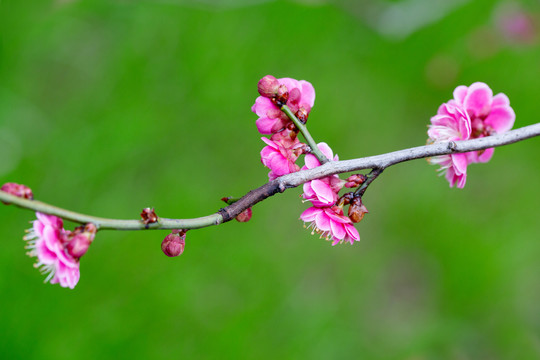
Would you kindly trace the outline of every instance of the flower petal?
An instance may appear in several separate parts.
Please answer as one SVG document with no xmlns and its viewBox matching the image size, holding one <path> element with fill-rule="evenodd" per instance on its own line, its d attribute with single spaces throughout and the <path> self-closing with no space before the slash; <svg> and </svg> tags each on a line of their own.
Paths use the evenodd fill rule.
<svg viewBox="0 0 540 360">
<path fill-rule="evenodd" d="M 473 114 L 478 117 L 486 116 L 490 112 L 493 93 L 487 84 L 480 82 L 476 82 L 471 85 L 468 89 L 467 95 L 464 97 L 463 105 L 468 112 Z"/>
<path fill-rule="evenodd" d="M 300 215 L 300 219 L 305 222 L 310 222 L 314 221 L 317 215 L 321 212 L 322 212 L 322 209 L 314 207 L 311 207 L 307 209 Z"/>
<path fill-rule="evenodd" d="M 505 132 L 509 130 L 513 127 L 515 120 L 515 114 L 513 110 L 510 106 L 499 106 L 493 108 L 490 113 L 487 117 L 484 122 L 487 125 L 491 126 L 497 133 L 501 133 Z"/>
</svg>

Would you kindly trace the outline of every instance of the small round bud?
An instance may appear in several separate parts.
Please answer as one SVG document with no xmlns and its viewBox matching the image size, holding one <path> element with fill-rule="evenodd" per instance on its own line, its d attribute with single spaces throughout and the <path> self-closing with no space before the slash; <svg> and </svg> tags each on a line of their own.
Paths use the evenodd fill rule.
<svg viewBox="0 0 540 360">
<path fill-rule="evenodd" d="M 236 218 L 237 221 L 240 222 L 247 222 L 251 219 L 252 215 L 252 208 L 250 207 L 239 214 Z"/>
<path fill-rule="evenodd" d="M 286 104 L 289 98 L 289 93 L 287 87 L 284 85 L 280 85 L 278 88 L 277 93 L 273 101 L 280 107 Z"/>
<path fill-rule="evenodd" d="M 83 256 L 87 251 L 92 241 L 84 234 L 77 234 L 67 243 L 66 247 L 68 254 L 75 258 L 79 258 Z"/>
<path fill-rule="evenodd" d="M 173 230 L 170 234 L 166 236 L 161 245 L 161 248 L 164 254 L 169 257 L 175 257 L 180 255 L 183 253 L 185 246 L 185 240 L 186 234 L 185 230 Z"/>
<path fill-rule="evenodd" d="M 365 175 L 361 174 L 353 174 L 346 179 L 345 187 L 349 188 L 353 188 L 358 186 L 362 184 L 366 181 L 367 177 Z"/>
<path fill-rule="evenodd" d="M 33 199 L 33 195 L 32 190 L 28 187 L 24 185 L 15 183 L 5 183 L 0 189 L 0 190 L 15 196 L 27 199 Z M 10 203 L 2 202 L 7 205 Z"/>
<path fill-rule="evenodd" d="M 305 124 L 307 121 L 309 113 L 308 112 L 304 107 L 300 107 L 296 114 L 297 118 L 303 123 Z"/>
<path fill-rule="evenodd" d="M 154 223 L 158 221 L 158 217 L 155 212 L 154 209 L 155 208 L 144 208 L 141 213 L 141 218 L 144 224 L 147 225 L 151 223 Z"/>
<path fill-rule="evenodd" d="M 351 200 L 351 203 L 348 211 L 348 215 L 352 222 L 356 223 L 361 221 L 365 215 L 368 211 L 366 207 L 362 204 L 361 197 L 356 197 Z"/>
<path fill-rule="evenodd" d="M 279 86 L 280 86 L 278 80 L 274 77 L 270 75 L 265 75 L 258 83 L 258 91 L 260 95 L 264 97 L 271 98 L 275 97 L 277 95 Z"/>
</svg>

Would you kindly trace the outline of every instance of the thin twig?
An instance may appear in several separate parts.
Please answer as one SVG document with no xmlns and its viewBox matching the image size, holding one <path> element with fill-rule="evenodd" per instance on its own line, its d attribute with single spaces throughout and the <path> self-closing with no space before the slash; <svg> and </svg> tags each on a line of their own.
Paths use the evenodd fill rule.
<svg viewBox="0 0 540 360">
<path fill-rule="evenodd" d="M 300 131 L 303 135 L 306 141 L 310 148 L 310 152 L 316 157 L 322 165 L 330 160 L 321 152 L 316 143 L 309 132 L 306 126 L 295 116 L 287 105 L 283 105 L 280 109 L 284 112 Z"/>
<path fill-rule="evenodd" d="M 78 223 L 93 223 L 100 229 L 133 230 L 160 229 L 193 229 L 216 225 L 232 220 L 243 211 L 261 201 L 287 189 L 296 187 L 308 181 L 325 177 L 330 175 L 366 169 L 385 169 L 392 165 L 411 160 L 455 153 L 483 150 L 488 148 L 502 146 L 520 141 L 540 135 L 540 122 L 501 134 L 466 141 L 444 142 L 411 148 L 374 156 L 349 160 L 328 162 L 313 169 L 304 170 L 282 176 L 251 191 L 237 201 L 214 214 L 203 217 L 191 219 L 172 219 L 160 218 L 157 223 L 146 225 L 140 220 L 124 220 L 100 218 L 73 212 L 38 201 L 23 199 L 0 191 L 0 200 L 5 202 L 14 204 L 22 208 L 54 215 Z"/>
</svg>

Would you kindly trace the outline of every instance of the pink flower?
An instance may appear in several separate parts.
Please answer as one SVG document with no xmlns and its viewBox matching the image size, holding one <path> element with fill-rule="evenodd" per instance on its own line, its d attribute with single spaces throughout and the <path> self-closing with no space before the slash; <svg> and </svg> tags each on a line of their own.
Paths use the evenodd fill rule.
<svg viewBox="0 0 540 360">
<path fill-rule="evenodd" d="M 467 113 L 459 107 L 448 104 L 444 104 L 438 109 L 438 114 L 431 118 L 431 124 L 429 127 L 428 134 L 431 142 L 452 141 L 466 140 L 470 138 L 471 132 L 471 122 Z M 466 154 L 453 154 L 434 157 L 428 160 L 433 164 L 439 164 L 452 188 L 457 183 L 457 188 L 464 188 L 466 181 L 468 160 Z"/>
<path fill-rule="evenodd" d="M 332 246 L 333 246 L 339 243 L 348 242 L 352 245 L 355 241 L 359 241 L 360 237 L 358 232 L 349 218 L 343 215 L 343 210 L 337 206 L 333 206 L 331 207 L 312 207 L 305 210 L 299 218 L 306 223 L 310 223 L 307 228 L 313 228 L 313 232 L 317 233 L 328 240 L 332 240 Z"/>
<path fill-rule="evenodd" d="M 469 86 L 458 86 L 454 91 L 454 99 L 449 101 L 449 104 L 455 105 L 464 109 L 469 115 L 471 122 L 471 138 L 476 138 L 488 136 L 494 133 L 502 133 L 508 131 L 513 127 L 515 120 L 515 114 L 506 95 L 502 93 L 493 96 L 493 92 L 487 84 L 481 82 L 477 82 Z M 482 162 L 486 162 L 490 160 L 495 149 L 491 148 L 482 151 L 467 153 L 468 163 Z"/>
<path fill-rule="evenodd" d="M 337 194 L 343 186 L 344 182 L 337 175 L 334 175 L 324 178 L 307 182 L 303 186 L 303 198 L 312 202 L 313 205 L 317 207 L 331 206 L 335 204 L 338 198 Z M 305 166 L 301 169 L 311 169 L 320 166 L 319 160 L 312 154 L 305 155 Z M 317 144 L 322 153 L 329 159 L 336 161 L 339 159 L 337 155 L 334 157 L 332 149 L 325 143 L 324 142 Z"/>
<path fill-rule="evenodd" d="M 296 136 L 287 136 L 283 135 L 288 131 L 283 131 L 283 132 L 276 134 L 270 140 L 264 137 L 260 138 L 268 145 L 261 150 L 261 162 L 272 171 L 269 172 L 269 180 L 273 180 L 277 177 L 298 171 L 300 168 L 295 163 L 298 157 L 302 152 L 304 144 L 300 142 Z"/>
<path fill-rule="evenodd" d="M 269 97 L 258 96 L 251 110 L 260 118 L 256 122 L 256 126 L 261 134 L 274 134 L 285 128 L 290 122 L 289 118 L 280 109 Z M 276 79 L 280 85 L 284 85 L 288 91 L 288 96 L 287 105 L 294 114 L 302 108 L 308 114 L 313 106 L 315 99 L 315 92 L 313 86 L 308 82 L 304 80 L 297 80 L 289 78 Z"/>
<path fill-rule="evenodd" d="M 66 247 L 69 241 L 68 236 L 69 232 L 63 229 L 63 221 L 59 218 L 51 215 L 47 215 L 37 212 L 37 219 L 33 223 L 33 227 L 25 238 L 28 242 L 29 255 L 32 257 L 37 257 L 38 262 L 34 266 L 40 269 L 42 273 L 49 273 L 44 282 L 50 281 L 51 284 L 58 283 L 63 287 L 68 287 L 73 289 L 78 282 L 80 277 L 79 266 L 79 260 L 68 254 Z"/>
</svg>

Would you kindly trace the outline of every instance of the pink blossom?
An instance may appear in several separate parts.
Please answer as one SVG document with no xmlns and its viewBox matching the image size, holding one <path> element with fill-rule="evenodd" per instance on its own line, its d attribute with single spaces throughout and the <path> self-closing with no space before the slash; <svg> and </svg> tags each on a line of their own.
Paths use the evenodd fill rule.
<svg viewBox="0 0 540 360">
<path fill-rule="evenodd" d="M 339 243 L 348 242 L 352 245 L 356 241 L 360 240 L 359 234 L 352 222 L 347 216 L 344 216 L 342 208 L 337 206 L 333 206 L 331 207 L 312 207 L 305 210 L 300 217 L 305 223 L 309 223 L 308 228 L 313 228 L 313 232 L 317 233 L 328 240 L 332 240 L 332 246 L 333 246 Z"/>
<path fill-rule="evenodd" d="M 269 97 L 258 96 L 251 110 L 260 118 L 256 122 L 256 126 L 261 134 L 274 134 L 285 128 L 290 122 L 289 118 L 280 109 Z M 279 85 L 283 85 L 287 88 L 289 96 L 287 101 L 287 105 L 291 110 L 294 113 L 303 108 L 308 114 L 315 103 L 315 92 L 313 86 L 308 82 L 304 80 L 297 80 L 289 78 L 277 79 Z"/>
<path fill-rule="evenodd" d="M 463 108 L 469 115 L 471 122 L 471 138 L 476 138 L 488 136 L 494 133 L 502 133 L 508 131 L 513 127 L 515 120 L 515 114 L 506 95 L 502 93 L 493 96 L 493 92 L 487 84 L 481 82 L 477 82 L 469 86 L 458 86 L 454 91 L 454 99 L 449 101 L 449 103 Z M 482 162 L 486 162 L 490 160 L 495 149 L 491 148 L 482 151 L 467 153 L 468 163 Z"/>
<path fill-rule="evenodd" d="M 303 188 L 303 198 L 312 202 L 313 205 L 317 207 L 331 206 L 335 204 L 338 198 L 337 194 L 341 189 L 345 182 L 340 179 L 337 175 L 334 175 L 316 180 L 314 180 L 304 183 Z M 322 153 L 329 159 L 336 161 L 340 158 L 336 154 L 335 158 L 332 150 L 325 142 L 317 144 Z M 305 166 L 301 169 L 311 169 L 320 166 L 319 160 L 312 154 L 305 155 Z"/>
<path fill-rule="evenodd" d="M 274 135 L 270 140 L 264 137 L 260 138 L 268 145 L 261 150 L 261 162 L 272 171 L 269 172 L 269 179 L 273 180 L 277 177 L 298 171 L 300 168 L 295 163 L 298 157 L 302 152 L 304 146 L 292 132 L 288 136 L 286 130 Z"/>
<path fill-rule="evenodd" d="M 428 134 L 431 142 L 451 141 L 468 140 L 471 135 L 471 122 L 467 113 L 459 107 L 448 104 L 444 104 L 438 109 L 438 114 L 431 118 L 431 124 L 429 127 Z M 452 188 L 456 183 L 458 188 L 464 188 L 466 181 L 468 160 L 466 154 L 452 154 L 433 157 L 428 160 L 433 164 L 439 164 Z"/>
<path fill-rule="evenodd" d="M 78 282 L 80 277 L 79 266 L 79 261 L 67 253 L 66 248 L 69 240 L 68 237 L 69 232 L 63 229 L 63 221 L 59 218 L 51 215 L 47 215 L 37 212 L 37 219 L 33 223 L 33 227 L 25 238 L 28 242 L 29 256 L 36 257 L 38 261 L 35 265 L 36 268 L 40 268 L 41 272 L 48 275 L 44 282 L 50 281 L 51 284 L 58 283 L 63 287 L 68 287 L 73 289 Z"/>
</svg>

